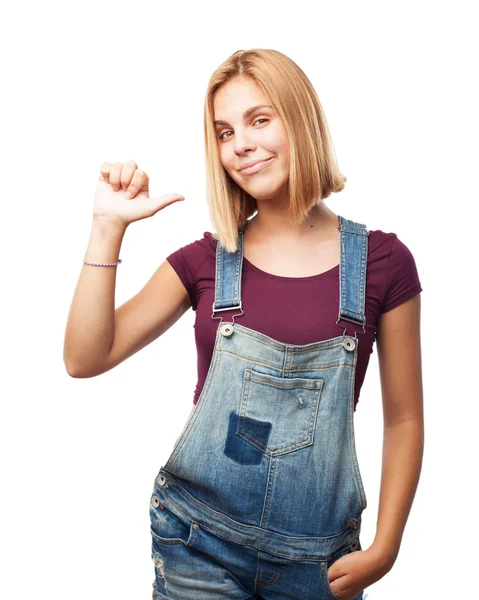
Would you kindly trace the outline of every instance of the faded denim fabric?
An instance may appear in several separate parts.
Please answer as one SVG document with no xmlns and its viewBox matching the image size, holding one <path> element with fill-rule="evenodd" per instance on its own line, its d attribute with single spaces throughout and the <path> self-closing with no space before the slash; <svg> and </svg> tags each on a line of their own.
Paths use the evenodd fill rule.
<svg viewBox="0 0 479 600">
<path fill-rule="evenodd" d="M 327 571 L 333 562 L 349 552 L 360 550 L 361 515 L 367 504 L 356 453 L 354 431 L 354 386 L 359 340 L 357 333 L 365 332 L 365 292 L 369 234 L 366 226 L 339 216 L 341 239 L 339 315 L 336 324 L 344 331 L 336 337 L 304 345 L 288 345 L 234 321 L 243 314 L 241 295 L 244 226 L 239 228 L 238 251 L 230 254 L 217 244 L 215 295 L 212 318 L 219 319 L 212 361 L 198 403 L 156 478 L 149 502 L 154 570 L 153 599 L 202 600 L 228 599 L 315 600 L 338 600 L 331 589 Z M 347 335 L 342 321 L 356 324 L 354 337 Z M 227 323 L 214 313 L 234 309 Z M 354 600 L 364 600 L 367 594 L 361 592 Z"/>
</svg>

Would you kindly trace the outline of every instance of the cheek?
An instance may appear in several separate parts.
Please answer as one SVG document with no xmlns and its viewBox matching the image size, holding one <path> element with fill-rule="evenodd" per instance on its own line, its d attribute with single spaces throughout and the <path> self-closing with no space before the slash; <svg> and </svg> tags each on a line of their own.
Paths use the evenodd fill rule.
<svg viewBox="0 0 479 600">
<path fill-rule="evenodd" d="M 235 172 L 234 163 L 234 156 L 232 159 L 227 152 L 219 152 L 219 156 L 221 164 L 224 170 L 233 178 L 237 177 L 237 173 Z"/>
<path fill-rule="evenodd" d="M 283 140 L 280 140 L 277 147 L 276 146 L 276 151 L 281 162 L 282 168 L 289 169 L 289 144 Z"/>
<path fill-rule="evenodd" d="M 282 159 L 285 160 L 289 158 L 289 141 L 286 130 L 285 131 L 284 127 L 278 124 L 278 126 L 270 129 L 271 137 L 270 142 L 275 149 L 277 153 L 281 155 Z"/>
<path fill-rule="evenodd" d="M 276 138 L 275 143 L 279 153 L 285 158 L 289 157 L 289 146 L 288 139 L 283 136 L 279 135 Z"/>
<path fill-rule="evenodd" d="M 231 152 L 229 152 L 225 145 L 220 145 L 218 150 L 219 154 L 220 161 L 222 165 L 226 170 L 230 170 L 232 166 L 233 162 L 232 161 L 233 157 L 231 156 Z"/>
<path fill-rule="evenodd" d="M 287 165 L 289 161 L 289 147 L 288 140 L 281 135 L 277 132 L 271 134 L 267 139 L 262 140 L 262 144 L 263 148 L 267 151 L 267 154 L 274 154 L 277 160 L 279 160 L 282 165 Z"/>
</svg>

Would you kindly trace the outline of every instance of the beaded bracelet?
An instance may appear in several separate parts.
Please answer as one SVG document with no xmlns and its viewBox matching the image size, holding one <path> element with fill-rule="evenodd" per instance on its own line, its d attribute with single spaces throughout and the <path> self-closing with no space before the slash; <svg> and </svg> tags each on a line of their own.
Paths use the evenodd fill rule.
<svg viewBox="0 0 479 600">
<path fill-rule="evenodd" d="M 94 266 L 115 266 L 121 263 L 122 261 L 122 259 L 118 259 L 118 261 L 117 263 L 113 263 L 107 264 L 97 263 L 89 262 L 83 259 L 84 264 L 86 264 Z"/>
</svg>

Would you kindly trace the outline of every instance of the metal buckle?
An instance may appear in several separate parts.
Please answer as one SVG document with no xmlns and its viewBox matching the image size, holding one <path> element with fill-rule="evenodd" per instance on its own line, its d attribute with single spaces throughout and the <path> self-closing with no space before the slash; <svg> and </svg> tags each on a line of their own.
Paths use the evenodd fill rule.
<svg viewBox="0 0 479 600">
<path fill-rule="evenodd" d="M 362 333 L 365 333 L 365 324 L 362 324 L 349 318 L 343 317 L 338 317 L 336 323 L 338 327 L 343 327 L 343 326 L 338 323 L 341 320 L 345 320 L 352 323 L 357 324 L 355 325 L 361 324 L 363 329 Z M 346 336 L 347 329 L 348 328 L 344 327 L 343 335 L 344 336 Z M 355 329 L 354 334 L 354 338 L 357 339 L 357 332 Z"/>
<path fill-rule="evenodd" d="M 244 314 L 244 312 L 242 309 L 242 303 L 241 299 L 240 302 L 238 306 L 234 306 L 225 308 L 215 309 L 214 307 L 215 303 L 213 301 L 212 307 L 212 311 L 211 318 L 214 319 L 220 319 L 220 323 L 218 327 L 220 326 L 223 320 L 222 317 L 215 317 L 213 313 L 218 312 L 229 310 L 233 310 L 239 308 L 242 312 L 231 316 L 233 325 L 234 323 L 234 317 L 236 316 L 240 316 Z"/>
</svg>

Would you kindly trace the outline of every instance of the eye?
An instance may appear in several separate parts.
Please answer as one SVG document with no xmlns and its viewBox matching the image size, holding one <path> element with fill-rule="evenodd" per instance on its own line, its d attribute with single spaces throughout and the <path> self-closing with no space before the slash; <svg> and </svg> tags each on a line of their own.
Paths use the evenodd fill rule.
<svg viewBox="0 0 479 600">
<path fill-rule="evenodd" d="M 222 140 L 225 133 L 228 133 L 232 130 L 228 130 L 224 132 L 217 138 L 221 140 Z M 259 118 L 253 123 L 256 123 L 260 121 L 269 121 L 269 119 L 263 118 Z"/>
</svg>

